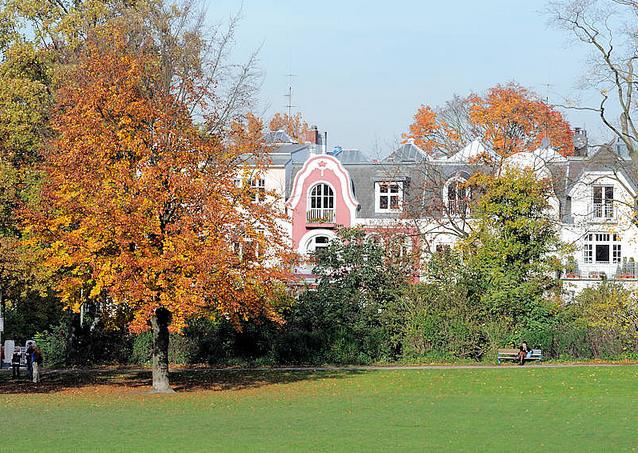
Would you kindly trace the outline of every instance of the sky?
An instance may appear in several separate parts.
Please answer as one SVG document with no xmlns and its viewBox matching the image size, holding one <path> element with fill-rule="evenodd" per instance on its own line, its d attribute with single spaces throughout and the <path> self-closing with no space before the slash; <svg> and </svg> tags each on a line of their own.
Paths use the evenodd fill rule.
<svg viewBox="0 0 638 453">
<path fill-rule="evenodd" d="M 278 111 L 286 111 L 288 87 L 292 79 L 294 112 L 300 111 L 308 122 L 327 132 L 329 147 L 359 148 L 373 158 L 388 155 L 412 121 L 413 115 L 421 104 L 436 106 L 458 94 L 480 93 L 497 84 L 515 81 L 555 103 L 563 103 L 565 99 L 579 99 L 583 103 L 597 99 L 593 93 L 582 94 L 578 87 L 588 54 L 585 47 L 573 43 L 565 32 L 553 29 L 544 14 L 545 0 L 472 0 L 424 1 L 328 0 L 315 1 L 285 0 L 207 0 L 207 21 L 212 24 L 226 21 L 241 8 L 242 16 L 232 58 L 240 62 L 260 46 L 260 66 L 264 73 L 257 110 L 268 118 Z M 594 138 L 605 133 L 593 115 L 569 111 L 565 114 L 574 127 L 585 127 Z"/>
</svg>

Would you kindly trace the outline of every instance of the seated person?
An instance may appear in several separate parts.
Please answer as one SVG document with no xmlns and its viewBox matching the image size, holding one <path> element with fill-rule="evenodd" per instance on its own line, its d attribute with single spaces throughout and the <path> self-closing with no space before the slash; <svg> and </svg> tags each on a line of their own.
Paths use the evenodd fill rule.
<svg viewBox="0 0 638 453">
<path fill-rule="evenodd" d="M 526 354 L 526 358 L 530 358 L 532 354 L 532 352 L 530 348 L 528 346 L 526 342 L 523 342 L 522 344 L 523 352 L 524 350 Z"/>
<path fill-rule="evenodd" d="M 518 358 L 519 365 L 523 365 L 526 357 L 527 357 L 527 351 L 525 351 L 523 346 L 520 346 L 519 351 L 517 356 Z"/>
</svg>

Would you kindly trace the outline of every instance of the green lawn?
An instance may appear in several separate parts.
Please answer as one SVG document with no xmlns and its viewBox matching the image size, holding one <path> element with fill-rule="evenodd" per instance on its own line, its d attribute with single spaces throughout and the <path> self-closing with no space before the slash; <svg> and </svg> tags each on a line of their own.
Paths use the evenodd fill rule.
<svg viewBox="0 0 638 453">
<path fill-rule="evenodd" d="M 632 451 L 638 449 L 638 366 L 552 368 L 539 366 L 526 368 L 406 370 L 350 372 L 316 372 L 194 371 L 176 373 L 173 380 L 181 391 L 173 395 L 152 395 L 145 393 L 149 373 L 49 374 L 49 383 L 41 386 L 38 393 L 22 393 L 29 385 L 10 383 L 5 372 L 0 378 L 1 438 L 0 451 L 405 451 Z"/>
</svg>

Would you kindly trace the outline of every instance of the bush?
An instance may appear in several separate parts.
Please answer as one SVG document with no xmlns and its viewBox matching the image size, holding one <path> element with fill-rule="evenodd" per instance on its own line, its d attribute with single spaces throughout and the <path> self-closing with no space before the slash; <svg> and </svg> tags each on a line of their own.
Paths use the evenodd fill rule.
<svg viewBox="0 0 638 453">
<path fill-rule="evenodd" d="M 478 359 L 482 356 L 485 343 L 485 336 L 481 330 L 479 314 L 475 307 L 471 305 L 467 292 L 458 282 L 441 281 L 416 285 L 407 289 L 400 301 L 389 308 L 394 312 L 391 317 L 396 320 L 394 325 L 398 325 L 398 333 L 395 337 L 400 345 L 400 350 L 404 358 L 417 358 L 437 356 L 447 356 Z"/>
<path fill-rule="evenodd" d="M 581 323 L 587 327 L 587 341 L 594 357 L 608 358 L 638 351 L 638 301 L 635 293 L 618 284 L 610 283 L 606 281 L 595 287 L 586 288 L 576 297 L 573 308 L 575 315 L 581 319 Z"/>
<path fill-rule="evenodd" d="M 48 367 L 59 367 L 65 365 L 67 361 L 68 351 L 68 342 L 67 338 L 68 328 L 68 323 L 63 321 L 50 329 L 38 333 L 33 337 L 37 345 L 42 351 L 44 365 Z"/>
<path fill-rule="evenodd" d="M 139 364 L 143 365 L 151 363 L 152 353 L 152 332 L 144 332 L 135 336 L 133 341 L 131 357 L 130 358 L 130 363 L 135 364 Z"/>
</svg>

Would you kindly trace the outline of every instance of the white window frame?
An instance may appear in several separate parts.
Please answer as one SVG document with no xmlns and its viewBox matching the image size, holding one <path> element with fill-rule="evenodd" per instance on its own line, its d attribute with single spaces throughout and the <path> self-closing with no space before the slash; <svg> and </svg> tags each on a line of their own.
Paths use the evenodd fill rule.
<svg viewBox="0 0 638 453">
<path fill-rule="evenodd" d="M 316 254 L 317 250 L 326 249 L 332 239 L 329 235 L 323 234 L 318 234 L 313 236 L 307 240 L 304 249 L 307 254 L 312 255 Z M 325 244 L 323 240 L 318 247 L 317 240 L 320 238 L 326 238 Z"/>
<path fill-rule="evenodd" d="M 382 213 L 391 213 L 402 212 L 403 208 L 404 185 L 404 181 L 377 181 L 375 184 L 375 212 Z M 387 208 L 381 208 L 381 197 L 387 198 Z M 397 197 L 397 207 L 392 209 L 392 198 Z M 390 186 L 396 186 L 399 190 L 395 193 L 390 192 Z M 381 191 L 382 187 L 388 187 L 387 191 Z"/>
<path fill-rule="evenodd" d="M 621 236 L 615 233 L 597 232 L 595 233 L 587 233 L 584 238 L 583 255 L 583 261 L 587 264 L 620 264 L 622 261 L 622 249 Z M 598 261 L 596 251 L 598 246 L 607 247 L 608 251 L 609 260 L 605 261 Z"/>
<path fill-rule="evenodd" d="M 466 215 L 469 213 L 469 209 L 470 187 L 464 187 L 463 189 L 465 192 L 465 200 L 460 199 L 458 195 L 458 185 L 467 183 L 467 179 L 461 176 L 454 176 L 447 181 L 444 187 L 443 194 L 443 200 L 446 208 L 451 215 Z M 454 209 L 450 206 L 449 191 L 451 185 L 454 185 L 455 193 L 455 200 L 456 206 Z M 465 203 L 465 208 L 464 213 L 459 209 L 461 200 Z"/>
<path fill-rule="evenodd" d="M 250 179 L 250 186 L 253 193 L 253 202 L 257 203 L 265 201 L 266 194 L 265 183 L 265 178 L 262 176 L 256 176 Z"/>
<path fill-rule="evenodd" d="M 336 202 L 336 192 L 333 186 L 325 181 L 321 181 L 314 184 L 309 188 L 307 196 L 308 196 L 308 201 L 307 205 L 308 209 L 331 210 L 335 210 Z M 321 195 L 317 195 L 320 206 L 312 207 L 313 197 L 313 191 L 320 186 L 324 186 L 330 189 L 330 194 L 325 194 L 323 188 Z M 325 201 L 326 197 L 331 198 L 332 202 L 332 206 L 325 206 Z"/>
<path fill-rule="evenodd" d="M 613 184 L 597 184 L 592 187 L 592 217 L 596 219 L 614 219 L 614 205 L 615 189 Z M 600 201 L 596 203 L 596 191 L 600 190 Z M 608 189 L 611 189 L 611 198 L 607 197 Z"/>
</svg>

